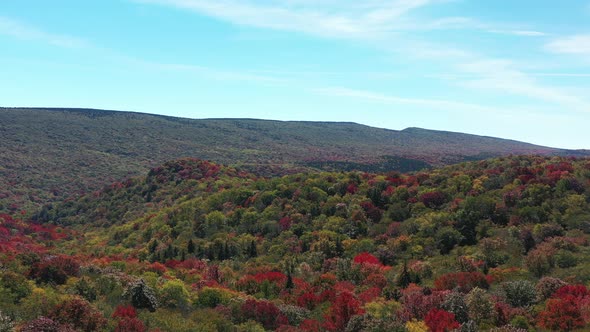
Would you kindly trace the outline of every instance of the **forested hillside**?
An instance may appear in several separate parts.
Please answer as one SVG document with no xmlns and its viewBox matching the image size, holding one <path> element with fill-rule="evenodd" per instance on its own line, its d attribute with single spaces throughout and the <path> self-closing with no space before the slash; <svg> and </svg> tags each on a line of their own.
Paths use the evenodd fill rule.
<svg viewBox="0 0 590 332">
<path fill-rule="evenodd" d="M 470 160 L 475 160 L 511 154 L 582 155 L 588 152 L 562 150 L 495 138 L 411 128 L 399 131 L 374 128 L 352 123 L 300 122 L 289 122 L 243 119 L 218 119 L 194 120 L 136 113 L 81 109 L 18 109 L 0 108 L 0 211 L 12 214 L 35 210 L 45 203 L 58 201 L 100 189 L 110 183 L 141 174 L 169 160 L 188 157 L 195 157 L 234 166 L 258 175 L 281 175 L 313 170 L 357 170 L 380 172 L 395 170 L 405 172 Z"/>
<path fill-rule="evenodd" d="M 166 163 L 143 176 L 116 183 L 75 200 L 46 206 L 30 222 L 6 215 L 0 216 L 0 292 L 1 324 L 18 326 L 23 331 L 37 331 L 48 325 L 55 331 L 267 331 L 449 331 L 456 328 L 465 331 L 587 330 L 590 326 L 590 261 L 590 159 L 554 157 L 508 157 L 466 163 L 415 173 L 318 172 L 266 178 L 203 160 L 184 159 Z"/>
</svg>

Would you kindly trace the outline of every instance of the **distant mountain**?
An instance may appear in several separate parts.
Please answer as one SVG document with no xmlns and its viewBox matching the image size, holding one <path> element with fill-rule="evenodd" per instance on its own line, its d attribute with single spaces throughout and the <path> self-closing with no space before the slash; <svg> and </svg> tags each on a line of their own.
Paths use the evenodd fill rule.
<svg viewBox="0 0 590 332">
<path fill-rule="evenodd" d="M 169 160 L 186 157 L 193 157 L 215 161 L 260 175 L 279 175 L 312 169 L 349 170 L 355 169 L 375 172 L 400 171 L 404 172 L 510 154 L 526 154 L 583 156 L 590 155 L 589 151 L 563 150 L 496 138 L 414 128 L 399 131 L 375 128 L 353 123 L 331 122 L 290 122 L 248 119 L 206 119 L 198 120 L 138 113 L 88 109 L 0 108 L 0 212 L 13 212 L 35 209 L 45 203 L 60 200 L 69 196 L 97 190 L 109 183 L 146 172 L 150 168 Z"/>
</svg>

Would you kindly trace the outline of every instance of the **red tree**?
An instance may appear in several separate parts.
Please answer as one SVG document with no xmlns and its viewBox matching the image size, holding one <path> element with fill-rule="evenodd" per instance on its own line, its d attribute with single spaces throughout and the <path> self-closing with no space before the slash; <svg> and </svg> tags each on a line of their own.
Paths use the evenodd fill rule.
<svg viewBox="0 0 590 332">
<path fill-rule="evenodd" d="M 345 328 L 349 320 L 354 316 L 363 313 L 360 301 L 358 301 L 352 293 L 347 291 L 343 291 L 337 295 L 335 300 L 330 309 L 330 311 L 326 318 L 325 328 L 330 331 L 343 331 Z"/>
<path fill-rule="evenodd" d="M 366 252 L 362 252 L 353 258 L 353 262 L 359 264 L 368 264 L 381 265 L 381 263 L 378 258 L 371 254 Z"/>
<path fill-rule="evenodd" d="M 51 313 L 50 318 L 59 323 L 69 325 L 77 329 L 85 331 L 97 331 L 102 329 L 106 325 L 107 321 L 100 312 L 96 309 L 88 302 L 80 298 L 74 298 L 58 304 Z"/>
<path fill-rule="evenodd" d="M 568 296 L 572 296 L 578 299 L 580 299 L 590 295 L 590 293 L 587 288 L 583 285 L 565 285 L 557 290 L 552 296 L 554 298 L 564 298 Z"/>
<path fill-rule="evenodd" d="M 425 318 L 425 322 L 426 324 L 432 332 L 447 332 L 459 328 L 460 324 L 455 320 L 455 315 L 444 310 L 440 310 L 435 308 L 429 311 Z"/>
<path fill-rule="evenodd" d="M 255 320 L 259 322 L 263 325 L 265 329 L 273 330 L 277 329 L 280 325 L 284 325 L 288 324 L 288 320 L 272 302 L 266 301 L 260 301 L 249 299 L 242 304 L 241 309 L 243 316 L 247 319 L 251 319 Z"/>
<path fill-rule="evenodd" d="M 565 295 L 561 298 L 557 298 L 549 299 L 546 304 L 546 309 L 539 314 L 538 319 L 538 325 L 542 328 L 553 330 L 569 331 L 575 329 L 583 327 L 585 323 L 581 315 L 580 309 L 577 305 L 577 298 L 571 295 Z"/>
</svg>

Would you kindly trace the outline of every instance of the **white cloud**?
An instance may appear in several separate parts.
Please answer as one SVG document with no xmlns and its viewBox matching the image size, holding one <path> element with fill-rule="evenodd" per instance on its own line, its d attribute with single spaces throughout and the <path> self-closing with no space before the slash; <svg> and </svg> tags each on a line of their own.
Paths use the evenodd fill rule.
<svg viewBox="0 0 590 332">
<path fill-rule="evenodd" d="M 528 37 L 542 37 L 550 35 L 548 34 L 543 32 L 531 30 L 489 30 L 487 31 L 491 33 L 504 34 L 517 36 Z"/>
<path fill-rule="evenodd" d="M 490 59 L 481 59 L 476 61 L 458 65 L 459 70 L 464 73 L 475 75 L 476 78 L 463 80 L 459 82 L 463 86 L 527 97 L 533 99 L 540 101 L 549 102 L 564 107 L 570 110 L 581 112 L 590 112 L 590 102 L 582 97 L 556 87 L 546 86 L 540 83 L 531 75 L 517 69 L 512 61 L 508 60 Z"/>
<path fill-rule="evenodd" d="M 429 107 L 426 110 L 432 110 L 432 109 L 448 111 L 471 112 L 481 112 L 490 113 L 488 112 L 498 113 L 500 110 L 496 108 L 476 104 L 450 100 L 438 99 L 414 98 L 408 98 L 397 96 L 392 96 L 370 91 L 353 89 L 341 87 L 328 87 L 315 89 L 314 92 L 324 95 L 330 96 L 360 99 L 367 101 L 389 104 L 402 104 Z"/>
<path fill-rule="evenodd" d="M 136 65 L 147 67 L 150 69 L 157 70 L 180 72 L 194 74 L 216 80 L 237 81 L 246 81 L 250 82 L 254 81 L 264 83 L 275 84 L 279 84 L 287 82 L 286 79 L 254 72 L 237 71 L 225 70 L 217 68 L 185 64 L 165 63 L 158 63 L 135 59 L 127 59 Z"/>
<path fill-rule="evenodd" d="M 343 0 L 324 3 L 320 1 L 296 0 L 288 0 L 266 1 L 259 5 L 248 1 L 224 0 L 211 1 L 207 0 L 131 0 L 135 2 L 157 4 L 171 6 L 218 18 L 239 25 L 243 25 L 304 33 L 317 36 L 337 38 L 370 38 L 402 28 L 401 18 L 411 11 L 435 2 L 431 0 L 357 1 Z"/>
<path fill-rule="evenodd" d="M 555 40 L 551 42 L 546 45 L 546 49 L 554 53 L 563 54 L 570 54 L 575 55 L 590 56 L 590 34 L 582 34 L 578 35 L 570 36 Z"/>
<path fill-rule="evenodd" d="M 50 33 L 20 21 L 0 16 L 0 35 L 4 35 L 23 40 L 31 40 L 40 41 L 51 45 L 69 48 L 81 48 L 89 46 L 89 43 L 81 39 L 66 35 Z"/>
</svg>

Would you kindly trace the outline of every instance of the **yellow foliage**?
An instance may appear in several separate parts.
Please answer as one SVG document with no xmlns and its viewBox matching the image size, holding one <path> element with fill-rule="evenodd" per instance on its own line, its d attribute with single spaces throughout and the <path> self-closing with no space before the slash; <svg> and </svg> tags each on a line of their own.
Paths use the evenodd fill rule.
<svg viewBox="0 0 590 332">
<path fill-rule="evenodd" d="M 367 314 L 375 318 L 379 319 L 383 319 L 395 316 L 396 312 L 401 308 L 401 304 L 393 300 L 389 301 L 382 298 L 377 298 L 372 302 L 365 304 L 364 308 Z"/>
<path fill-rule="evenodd" d="M 429 330 L 427 326 L 424 321 L 418 321 L 414 319 L 415 320 L 409 321 L 407 322 L 405 326 L 408 332 L 428 332 Z"/>
</svg>

